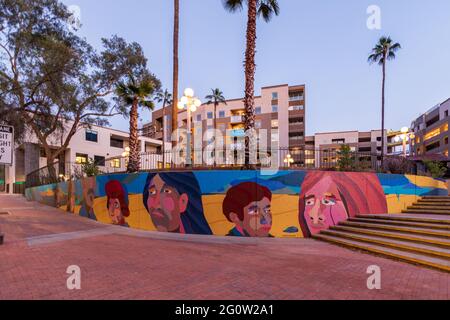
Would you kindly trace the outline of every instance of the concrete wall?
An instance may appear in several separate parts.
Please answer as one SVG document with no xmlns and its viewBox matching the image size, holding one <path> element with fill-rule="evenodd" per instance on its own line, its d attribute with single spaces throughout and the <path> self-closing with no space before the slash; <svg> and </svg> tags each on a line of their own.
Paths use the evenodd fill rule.
<svg viewBox="0 0 450 320">
<path fill-rule="evenodd" d="M 221 236 L 282 237 L 307 237 L 342 221 L 360 214 L 398 213 L 424 195 L 448 195 L 447 183 L 427 177 L 365 173 L 356 173 L 309 171 L 281 171 L 272 175 L 263 175 L 256 171 L 225 170 L 217 171 L 175 172 L 105 175 L 77 181 L 26 189 L 26 197 L 100 222 L 153 231 L 198 234 L 211 234 Z"/>
</svg>

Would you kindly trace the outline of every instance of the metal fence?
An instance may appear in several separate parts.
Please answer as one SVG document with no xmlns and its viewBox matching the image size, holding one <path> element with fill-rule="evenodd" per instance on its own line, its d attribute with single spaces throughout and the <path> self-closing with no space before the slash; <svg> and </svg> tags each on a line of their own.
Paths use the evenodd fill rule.
<svg viewBox="0 0 450 320">
<path fill-rule="evenodd" d="M 249 155 L 253 168 L 258 169 L 307 170 L 333 170 L 356 171 L 383 172 L 380 155 L 367 152 L 352 152 L 344 154 L 339 151 L 307 150 L 290 149 L 286 148 L 263 152 L 259 152 Z M 206 170 L 245 169 L 245 153 L 241 150 L 230 150 L 218 152 L 217 156 L 212 152 L 207 152 L 203 150 L 193 150 L 190 162 L 184 151 L 177 152 L 169 151 L 164 154 L 160 153 L 141 153 L 140 171 L 165 170 Z M 77 163 L 56 163 L 51 166 L 44 167 L 27 175 L 25 187 L 27 188 L 81 178 L 87 175 L 83 171 L 83 164 Z M 114 157 L 97 164 L 100 174 L 123 173 L 127 172 L 128 157 Z M 385 161 L 392 159 L 400 159 L 407 161 L 402 157 L 385 156 Z"/>
</svg>

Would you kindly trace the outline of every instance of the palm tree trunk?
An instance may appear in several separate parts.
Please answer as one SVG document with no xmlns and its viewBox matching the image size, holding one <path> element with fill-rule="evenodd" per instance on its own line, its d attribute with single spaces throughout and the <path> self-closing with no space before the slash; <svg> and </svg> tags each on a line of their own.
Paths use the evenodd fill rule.
<svg viewBox="0 0 450 320">
<path fill-rule="evenodd" d="M 179 35 L 179 0 L 174 0 L 174 16 L 173 51 L 173 92 L 172 99 L 173 103 L 172 108 L 172 132 L 174 132 L 178 126 L 178 110 L 177 106 L 178 100 L 178 71 L 179 59 L 178 55 Z M 173 147 L 175 147 L 178 141 L 172 141 Z"/>
<path fill-rule="evenodd" d="M 246 132 L 254 128 L 255 121 L 254 108 L 254 90 L 255 64 L 256 36 L 257 5 L 257 0 L 248 0 L 248 18 L 247 25 L 245 63 L 245 96 L 244 100 L 245 110 L 245 128 Z M 250 164 L 250 146 L 254 146 L 253 136 L 246 136 L 245 141 L 245 167 L 249 169 L 253 168 Z"/>
<path fill-rule="evenodd" d="M 217 146 L 217 111 L 217 107 L 218 103 L 216 101 L 214 104 L 214 163 L 216 163 L 217 157 L 217 151 L 218 153 Z"/>
<path fill-rule="evenodd" d="M 382 141 L 381 160 L 381 166 L 382 170 L 384 168 L 385 142 L 385 91 L 386 71 L 386 55 L 383 64 L 383 70 L 382 91 L 382 132 L 381 137 Z"/>
<path fill-rule="evenodd" d="M 162 129 L 162 138 L 163 142 L 162 147 L 163 168 L 164 170 L 166 166 L 165 148 L 165 144 L 166 140 L 165 132 L 166 128 L 165 123 L 166 116 L 165 116 L 166 98 L 164 98 L 162 110 L 163 110 L 163 114 Z"/>
<path fill-rule="evenodd" d="M 128 166 L 127 171 L 130 173 L 138 172 L 140 168 L 140 152 L 139 148 L 138 125 L 138 102 L 136 99 L 131 106 L 130 117 L 130 129 L 129 146 L 130 150 Z"/>
</svg>

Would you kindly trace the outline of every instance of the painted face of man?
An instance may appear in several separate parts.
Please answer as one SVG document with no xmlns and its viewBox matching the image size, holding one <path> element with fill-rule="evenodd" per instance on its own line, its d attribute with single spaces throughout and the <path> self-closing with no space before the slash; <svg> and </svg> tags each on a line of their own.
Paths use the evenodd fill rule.
<svg viewBox="0 0 450 320">
<path fill-rule="evenodd" d="M 182 226 L 181 215 L 186 211 L 189 200 L 187 194 L 179 194 L 175 188 L 167 185 L 158 174 L 152 180 L 149 186 L 149 196 L 147 202 L 148 211 L 153 222 L 158 231 L 165 232 L 179 232 Z"/>
<path fill-rule="evenodd" d="M 348 218 L 348 213 L 342 200 L 337 186 L 330 177 L 325 177 L 312 187 L 305 195 L 305 207 L 304 216 L 310 231 L 312 235 L 316 234 L 323 230 L 329 229 L 329 227 L 337 225 L 339 222 L 344 221 Z"/>
<path fill-rule="evenodd" d="M 265 197 L 261 201 L 257 201 L 253 202 L 248 205 L 243 209 L 244 213 L 244 219 L 240 222 L 238 215 L 232 212 L 232 219 L 235 224 L 246 232 L 249 236 L 254 237 L 268 237 L 272 226 L 271 201 Z"/>
<path fill-rule="evenodd" d="M 118 225 L 122 223 L 124 218 L 122 213 L 121 206 L 119 199 L 115 198 L 111 198 L 110 200 L 109 198 L 109 203 L 108 209 L 109 215 L 113 224 Z"/>
</svg>

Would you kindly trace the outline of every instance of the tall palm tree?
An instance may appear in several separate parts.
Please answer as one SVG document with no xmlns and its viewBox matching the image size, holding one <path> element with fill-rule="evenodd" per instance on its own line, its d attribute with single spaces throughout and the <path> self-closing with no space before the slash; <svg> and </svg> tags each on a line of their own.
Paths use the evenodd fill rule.
<svg viewBox="0 0 450 320">
<path fill-rule="evenodd" d="M 155 97 L 155 99 L 158 103 L 162 103 L 163 117 L 163 126 L 162 130 L 163 134 L 163 142 L 162 146 L 163 160 L 163 167 L 165 168 L 166 163 L 165 158 L 166 160 L 165 149 L 166 138 L 165 133 L 166 129 L 165 124 L 166 109 L 166 105 L 171 105 L 172 103 L 172 96 L 167 89 L 163 91 L 162 90 L 158 91 Z"/>
<path fill-rule="evenodd" d="M 122 108 L 130 107 L 129 117 L 130 119 L 130 127 L 129 146 L 130 150 L 127 171 L 130 173 L 136 172 L 140 170 L 140 150 L 138 130 L 138 108 L 141 107 L 146 108 L 150 110 L 154 110 L 154 104 L 151 98 L 155 90 L 155 86 L 154 82 L 146 78 L 140 81 L 136 81 L 132 75 L 127 83 L 121 82 L 117 85 L 116 94 L 119 99 Z"/>
<path fill-rule="evenodd" d="M 227 10 L 231 12 L 240 11 L 246 3 L 248 7 L 247 14 L 246 48 L 245 57 L 245 96 L 244 100 L 245 110 L 245 130 L 247 131 L 253 129 L 255 124 L 254 103 L 254 81 L 256 65 L 255 62 L 256 44 L 257 32 L 256 34 L 257 18 L 259 15 L 268 23 L 274 15 L 278 15 L 280 10 L 279 9 L 278 0 L 223 0 L 224 5 Z M 255 143 L 250 141 L 247 136 L 245 142 L 246 154 L 245 159 L 246 167 L 250 167 L 249 160 L 249 145 Z"/>
<path fill-rule="evenodd" d="M 394 43 L 390 37 L 383 36 L 381 37 L 369 56 L 368 61 L 370 64 L 377 63 L 382 67 L 382 131 L 382 141 L 381 162 L 382 169 L 384 165 L 385 134 L 385 94 L 386 72 L 386 64 L 388 60 L 394 60 L 396 57 L 396 52 L 401 49 L 401 45 L 398 43 Z"/>
<path fill-rule="evenodd" d="M 178 126 L 178 109 L 177 105 L 178 101 L 178 79 L 179 59 L 178 54 L 179 48 L 179 0 L 174 0 L 174 19 L 173 42 L 173 91 L 172 95 L 173 99 L 172 108 L 172 131 L 176 130 Z M 172 141 L 174 147 L 178 141 Z"/>
<path fill-rule="evenodd" d="M 214 89 L 211 89 L 211 94 L 206 96 L 205 99 L 207 99 L 206 105 L 214 104 L 214 130 L 217 130 L 217 108 L 220 103 L 225 103 L 223 104 L 227 105 L 227 103 L 222 91 L 218 88 Z M 215 150 L 214 154 L 216 155 L 217 150 L 217 141 L 216 136 L 214 136 L 215 146 L 214 150 Z"/>
</svg>

